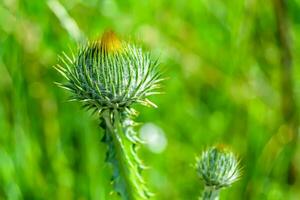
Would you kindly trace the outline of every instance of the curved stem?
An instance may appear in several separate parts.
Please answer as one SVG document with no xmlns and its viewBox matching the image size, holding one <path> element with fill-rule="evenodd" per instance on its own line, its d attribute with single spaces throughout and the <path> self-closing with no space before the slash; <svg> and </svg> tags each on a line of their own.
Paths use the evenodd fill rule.
<svg viewBox="0 0 300 200">
<path fill-rule="evenodd" d="M 280 127 L 286 126 L 285 133 L 289 135 L 286 136 L 288 142 L 281 144 L 285 144 L 282 148 L 278 147 L 274 149 L 285 149 L 285 156 L 283 164 L 281 168 L 282 173 L 278 174 L 280 178 L 285 176 L 287 177 L 286 181 L 290 184 L 294 184 L 296 180 L 297 174 L 295 175 L 295 158 L 295 152 L 297 148 L 298 135 L 299 127 L 299 115 L 297 107 L 297 103 L 294 91 L 293 72 L 293 57 L 291 43 L 292 38 L 290 32 L 289 22 L 288 15 L 288 8 L 287 1 L 283 0 L 273 0 L 274 8 L 274 13 L 276 18 L 277 32 L 277 37 L 280 56 L 281 62 L 280 70 L 281 80 L 281 104 L 283 124 L 280 124 Z"/>
</svg>

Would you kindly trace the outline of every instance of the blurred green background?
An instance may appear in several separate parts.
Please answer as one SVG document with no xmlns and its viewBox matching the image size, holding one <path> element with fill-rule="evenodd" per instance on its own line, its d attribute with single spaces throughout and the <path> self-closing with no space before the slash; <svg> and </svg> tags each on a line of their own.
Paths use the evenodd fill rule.
<svg viewBox="0 0 300 200">
<path fill-rule="evenodd" d="M 166 69 L 166 80 L 163 87 L 164 94 L 151 98 L 159 107 L 157 109 L 135 106 L 140 113 L 137 121 L 145 123 L 138 130 L 148 142 L 140 151 L 140 155 L 150 168 L 144 174 L 149 186 L 157 195 L 152 199 L 163 200 L 192 200 L 201 194 L 202 186 L 193 167 L 195 156 L 208 146 L 219 143 L 227 144 L 240 156 L 243 169 L 242 179 L 220 194 L 222 199 L 300 199 L 300 150 L 297 146 L 299 124 L 297 104 L 300 99 L 300 59 L 299 55 L 300 41 L 300 0 L 286 1 L 286 8 L 277 3 L 283 0 L 175 0 L 130 0 L 126 1 L 104 0 L 0 0 L 0 199 L 63 199 L 86 199 L 117 200 L 117 196 L 111 193 L 112 188 L 110 181 L 111 168 L 104 162 L 106 147 L 101 141 L 102 132 L 98 127 L 98 118 L 81 109 L 80 104 L 66 101 L 70 94 L 56 86 L 53 82 L 64 80 L 52 67 L 58 62 L 58 56 L 63 51 L 69 54 L 84 38 L 93 39 L 98 38 L 107 27 L 115 30 L 119 36 L 139 42 L 156 57 L 160 58 L 161 66 Z"/>
</svg>

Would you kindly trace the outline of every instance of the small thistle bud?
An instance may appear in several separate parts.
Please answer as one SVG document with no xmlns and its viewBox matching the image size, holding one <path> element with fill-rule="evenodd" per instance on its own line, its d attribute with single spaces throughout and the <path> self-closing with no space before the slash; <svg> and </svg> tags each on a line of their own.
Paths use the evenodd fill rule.
<svg viewBox="0 0 300 200">
<path fill-rule="evenodd" d="M 73 99 L 81 101 L 85 103 L 86 107 L 100 111 L 107 109 L 118 109 L 123 110 L 132 104 L 137 102 L 146 105 L 155 105 L 146 98 L 152 94 L 157 93 L 155 90 L 159 88 L 160 78 L 160 74 L 157 69 L 158 63 L 150 58 L 149 53 L 145 53 L 142 49 L 133 44 L 122 41 L 118 39 L 114 32 L 108 31 L 103 34 L 100 40 L 91 42 L 79 50 L 77 56 L 73 56 L 73 59 L 66 56 L 62 60 L 65 65 L 64 67 L 58 66 L 56 67 L 59 72 L 61 72 L 68 81 L 66 84 L 61 84 L 61 86 L 69 90 L 73 93 Z"/>
<path fill-rule="evenodd" d="M 230 186 L 233 182 L 237 181 L 240 175 L 239 161 L 237 160 L 235 155 L 229 150 L 223 147 L 219 146 L 217 147 L 212 147 L 202 153 L 200 157 L 197 158 L 196 165 L 196 169 L 198 174 L 200 178 L 203 182 L 205 186 L 205 190 L 203 195 L 203 199 L 218 199 L 218 194 L 220 189 L 226 187 Z"/>
</svg>

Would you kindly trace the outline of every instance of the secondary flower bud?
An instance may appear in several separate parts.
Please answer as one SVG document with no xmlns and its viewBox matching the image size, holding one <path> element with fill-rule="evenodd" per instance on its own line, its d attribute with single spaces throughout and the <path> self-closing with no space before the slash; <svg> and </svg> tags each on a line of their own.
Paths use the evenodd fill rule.
<svg viewBox="0 0 300 200">
<path fill-rule="evenodd" d="M 207 150 L 203 152 L 199 158 L 197 158 L 196 168 L 200 178 L 204 183 L 206 187 L 211 187 L 217 189 L 221 189 L 221 188 L 229 186 L 238 179 L 240 175 L 239 164 L 238 160 L 237 160 L 235 155 L 229 150 L 222 147 L 212 147 Z"/>
</svg>

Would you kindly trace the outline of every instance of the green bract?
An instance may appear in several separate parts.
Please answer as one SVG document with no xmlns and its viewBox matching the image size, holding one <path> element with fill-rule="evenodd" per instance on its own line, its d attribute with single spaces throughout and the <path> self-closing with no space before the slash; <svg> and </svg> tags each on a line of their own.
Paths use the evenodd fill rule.
<svg viewBox="0 0 300 200">
<path fill-rule="evenodd" d="M 60 85 L 73 93 L 73 99 L 81 101 L 89 108 L 95 109 L 99 111 L 106 109 L 122 109 L 127 107 L 136 102 L 145 105 L 155 105 L 146 98 L 150 95 L 158 92 L 154 91 L 159 87 L 160 78 L 160 74 L 157 69 L 158 63 L 152 60 L 149 53 L 144 53 L 143 50 L 135 45 L 119 41 L 113 32 L 106 32 L 102 37 L 101 41 L 95 41 L 88 44 L 79 50 L 76 57 L 71 58 L 66 56 L 62 60 L 64 66 L 57 66 L 57 70 L 62 73 L 68 82 Z"/>
</svg>

